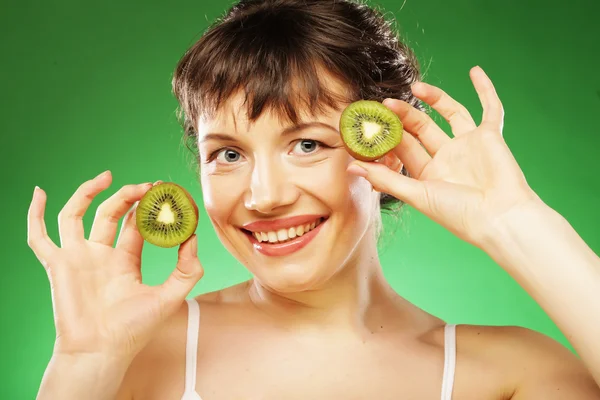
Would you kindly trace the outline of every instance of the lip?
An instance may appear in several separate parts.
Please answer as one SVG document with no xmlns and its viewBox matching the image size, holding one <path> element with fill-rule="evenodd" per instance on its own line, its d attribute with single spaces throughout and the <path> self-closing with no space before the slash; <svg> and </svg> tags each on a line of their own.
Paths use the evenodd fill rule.
<svg viewBox="0 0 600 400">
<path fill-rule="evenodd" d="M 314 237 L 318 234 L 323 226 L 328 222 L 328 217 L 319 223 L 319 225 L 312 230 L 305 234 L 283 243 L 278 243 L 260 242 L 251 234 L 247 232 L 245 234 L 249 239 L 255 249 L 262 254 L 273 257 L 279 257 L 288 255 L 300 250 L 310 243 Z"/>
<path fill-rule="evenodd" d="M 285 218 L 274 220 L 267 220 L 257 221 L 243 225 L 242 228 L 251 232 L 261 232 L 276 231 L 282 229 L 287 229 L 301 225 L 314 222 L 319 218 L 327 219 L 327 215 L 312 214 L 314 215 L 301 215 Z"/>
</svg>

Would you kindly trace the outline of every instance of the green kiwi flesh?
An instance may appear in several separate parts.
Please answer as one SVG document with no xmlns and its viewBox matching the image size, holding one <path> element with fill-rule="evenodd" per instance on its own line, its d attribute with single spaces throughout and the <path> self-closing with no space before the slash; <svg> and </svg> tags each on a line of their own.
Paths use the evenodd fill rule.
<svg viewBox="0 0 600 400">
<path fill-rule="evenodd" d="M 349 153 L 357 159 L 364 161 L 372 161 L 381 158 L 399 144 L 403 135 L 403 125 L 398 116 L 392 111 L 380 102 L 368 100 L 359 100 L 348 105 L 342 113 L 339 126 L 342 139 Z"/>
<path fill-rule="evenodd" d="M 176 246 L 186 241 L 195 232 L 198 222 L 198 208 L 190 194 L 179 185 L 169 182 L 165 182 L 153 186 L 141 199 L 136 209 L 136 225 L 142 237 L 148 242 L 157 246 L 167 248 Z"/>
</svg>

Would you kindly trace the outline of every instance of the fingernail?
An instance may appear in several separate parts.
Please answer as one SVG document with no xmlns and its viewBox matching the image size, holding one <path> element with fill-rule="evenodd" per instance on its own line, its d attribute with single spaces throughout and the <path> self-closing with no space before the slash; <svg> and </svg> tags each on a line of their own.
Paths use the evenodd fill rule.
<svg viewBox="0 0 600 400">
<path fill-rule="evenodd" d="M 481 67 L 482 66 L 477 65 L 473 67 L 470 72 L 472 73 L 479 74 L 485 74 L 485 73 Z"/>
<path fill-rule="evenodd" d="M 107 170 L 98 175 L 95 179 L 97 179 L 105 176 L 111 171 Z"/>
<path fill-rule="evenodd" d="M 157 185 L 163 183 L 163 181 L 162 180 L 158 180 L 152 185 Z"/>
<path fill-rule="evenodd" d="M 34 193 L 32 194 L 36 195 L 39 189 L 40 189 L 39 186 L 36 185 L 34 189 Z"/>
<path fill-rule="evenodd" d="M 418 81 L 417 81 L 411 84 L 411 90 L 414 90 L 416 86 L 418 89 L 418 86 L 422 86 L 422 82 Z"/>
<path fill-rule="evenodd" d="M 347 169 L 347 171 L 355 175 L 363 177 L 367 177 L 368 173 L 366 169 L 363 168 L 356 164 L 351 164 Z"/>
<path fill-rule="evenodd" d="M 386 106 L 390 106 L 393 102 L 395 100 L 391 98 L 387 98 L 383 100 L 382 104 Z"/>
</svg>

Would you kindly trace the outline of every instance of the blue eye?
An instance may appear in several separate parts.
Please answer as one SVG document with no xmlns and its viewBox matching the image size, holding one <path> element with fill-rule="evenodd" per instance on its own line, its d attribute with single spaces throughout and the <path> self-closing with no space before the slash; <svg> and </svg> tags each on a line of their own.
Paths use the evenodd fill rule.
<svg viewBox="0 0 600 400">
<path fill-rule="evenodd" d="M 304 140 L 299 141 L 294 147 L 294 151 L 298 151 L 302 153 L 307 154 L 311 153 L 318 149 L 319 145 L 317 141 L 304 139 Z"/>
<path fill-rule="evenodd" d="M 219 152 L 217 156 L 217 160 L 224 163 L 231 163 L 236 162 L 240 159 L 241 155 L 237 152 L 233 150 L 229 149 L 223 149 L 223 150 Z"/>
</svg>

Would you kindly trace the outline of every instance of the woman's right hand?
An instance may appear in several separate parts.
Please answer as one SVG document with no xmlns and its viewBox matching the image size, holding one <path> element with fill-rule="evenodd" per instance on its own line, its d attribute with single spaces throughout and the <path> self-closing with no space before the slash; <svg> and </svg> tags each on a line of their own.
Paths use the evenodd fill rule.
<svg viewBox="0 0 600 400">
<path fill-rule="evenodd" d="M 179 247 L 177 266 L 165 282 L 157 286 L 149 286 L 142 283 L 141 268 L 141 254 L 144 241 L 136 227 L 134 206 L 153 184 L 130 185 L 124 186 L 98 207 L 89 237 L 85 239 L 82 218 L 95 196 L 109 186 L 113 178 L 108 171 L 82 184 L 65 205 L 58 217 L 61 247 L 57 246 L 47 235 L 44 219 L 46 196 L 43 190 L 36 188 L 28 213 L 28 243 L 46 270 L 50 281 L 56 330 L 55 355 L 85 355 L 94 354 L 129 361 L 148 343 L 153 333 L 161 323 L 177 310 L 204 273 L 197 256 L 197 240 L 195 234 Z M 118 222 L 126 214 L 116 245 L 114 245 Z"/>
</svg>

